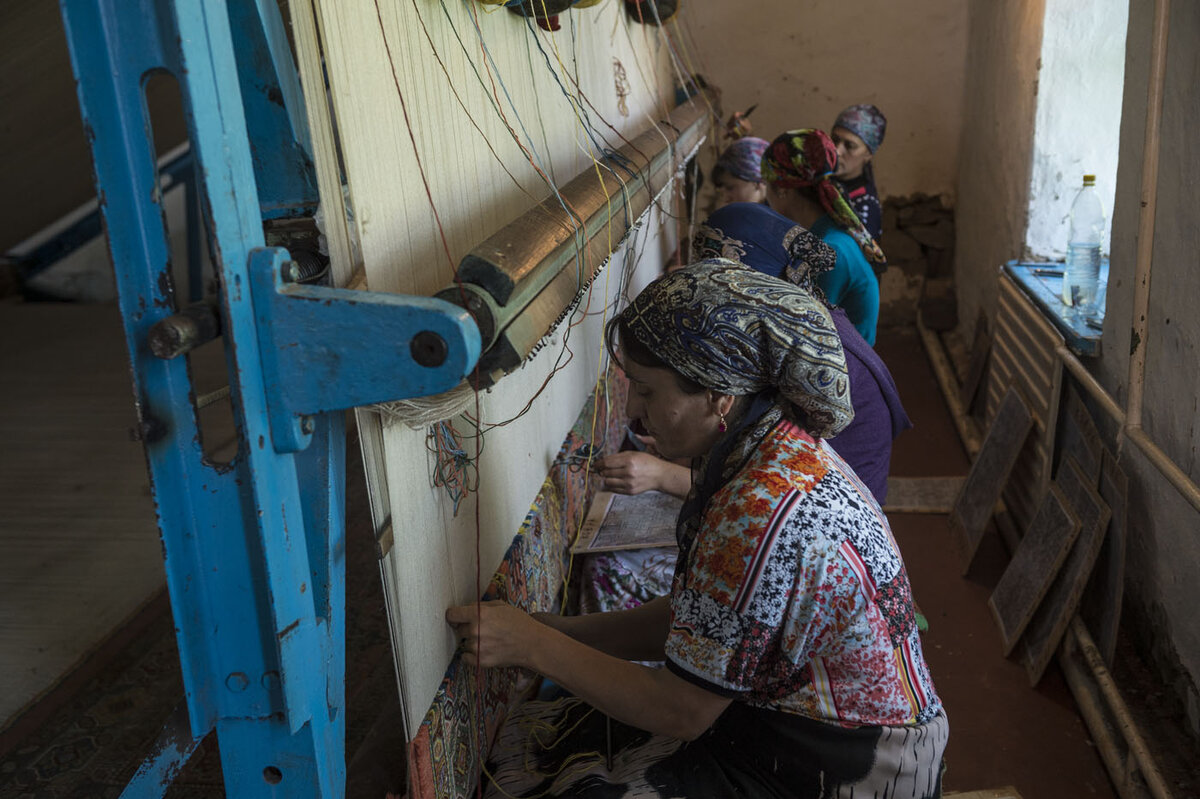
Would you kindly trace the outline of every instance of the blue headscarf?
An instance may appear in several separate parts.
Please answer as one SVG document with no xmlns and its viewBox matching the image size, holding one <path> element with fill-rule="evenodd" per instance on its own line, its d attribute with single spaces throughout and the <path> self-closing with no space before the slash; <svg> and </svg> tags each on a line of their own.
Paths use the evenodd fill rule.
<svg viewBox="0 0 1200 799">
<path fill-rule="evenodd" d="M 762 182 L 761 169 L 762 156 L 769 144 L 766 140 L 750 136 L 746 136 L 735 140 L 723 151 L 716 162 L 716 166 L 722 169 L 737 179 L 753 183 Z"/>
<path fill-rule="evenodd" d="M 848 107 L 841 112 L 835 121 L 833 127 L 840 127 L 846 129 L 860 138 L 873 155 L 882 143 L 886 131 L 887 121 L 881 111 L 873 105 L 867 104 L 856 104 Z"/>
<path fill-rule="evenodd" d="M 763 273 L 792 282 L 821 299 L 825 299 L 815 282 L 816 276 L 833 268 L 836 263 L 836 252 L 812 233 L 776 211 L 759 203 L 742 202 L 727 205 L 717 210 L 697 229 L 692 241 L 692 262 L 718 257 L 738 261 Z"/>
</svg>

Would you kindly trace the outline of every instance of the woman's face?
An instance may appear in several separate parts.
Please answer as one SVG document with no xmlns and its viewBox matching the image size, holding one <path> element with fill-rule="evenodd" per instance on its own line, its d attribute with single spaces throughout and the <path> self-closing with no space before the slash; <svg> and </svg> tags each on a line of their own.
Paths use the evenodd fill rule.
<svg viewBox="0 0 1200 799">
<path fill-rule="evenodd" d="M 830 137 L 837 146 L 838 156 L 838 164 L 833 176 L 841 180 L 849 180 L 859 177 L 866 165 L 872 158 L 872 154 L 866 145 L 860 137 L 843 127 L 834 127 Z"/>
<path fill-rule="evenodd" d="M 666 459 L 689 458 L 701 455 L 710 450 L 721 436 L 719 428 L 722 413 L 728 414 L 733 404 L 733 397 L 706 390 L 691 395 L 681 389 L 673 372 L 665 368 L 654 368 L 643 366 L 629 359 L 622 348 L 622 365 L 631 382 L 625 411 L 630 420 L 639 420 L 653 438 L 661 456 Z"/>
<path fill-rule="evenodd" d="M 763 202 L 766 197 L 766 185 L 762 182 L 755 182 L 743 180 L 725 173 L 716 184 L 720 205 L 722 206 L 737 202 Z"/>
</svg>

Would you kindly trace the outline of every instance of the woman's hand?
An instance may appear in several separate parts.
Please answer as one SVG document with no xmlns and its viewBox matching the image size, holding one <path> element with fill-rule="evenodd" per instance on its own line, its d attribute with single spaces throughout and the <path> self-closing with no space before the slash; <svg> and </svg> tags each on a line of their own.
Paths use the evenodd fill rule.
<svg viewBox="0 0 1200 799">
<path fill-rule="evenodd" d="M 605 488 L 615 493 L 634 495 L 650 490 L 660 490 L 663 468 L 668 464 L 660 458 L 645 452 L 625 451 L 605 456 L 597 461 L 597 466 L 605 482 Z"/>
<path fill-rule="evenodd" d="M 470 666 L 496 667 L 513 666 L 535 669 L 532 660 L 538 638 L 550 629 L 525 612 L 503 601 L 490 601 L 448 608 L 445 618 L 463 645 L 463 661 Z"/>
<path fill-rule="evenodd" d="M 615 493 L 635 495 L 648 490 L 655 490 L 685 499 L 691 487 L 691 473 L 688 467 L 644 452 L 624 451 L 603 457 L 597 461 L 597 467 L 605 482 L 605 489 Z"/>
</svg>

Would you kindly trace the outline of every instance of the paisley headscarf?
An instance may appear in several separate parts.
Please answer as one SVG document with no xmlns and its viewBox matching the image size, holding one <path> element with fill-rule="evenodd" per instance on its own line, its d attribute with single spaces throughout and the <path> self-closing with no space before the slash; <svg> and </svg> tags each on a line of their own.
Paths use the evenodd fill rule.
<svg viewBox="0 0 1200 799">
<path fill-rule="evenodd" d="M 738 179 L 754 183 L 762 182 L 761 171 L 762 156 L 769 144 L 766 140 L 750 136 L 745 136 L 734 141 L 723 151 L 714 165 Z"/>
<path fill-rule="evenodd" d="M 747 408 L 709 451 L 694 462 L 696 478 L 677 518 L 677 539 L 681 552 L 687 552 L 695 539 L 710 499 L 735 475 L 783 419 L 787 401 L 804 412 L 804 427 L 815 436 L 834 436 L 854 419 L 846 362 L 836 327 L 825 305 L 799 287 L 726 259 L 710 259 L 664 275 L 645 288 L 613 322 L 668 365 L 704 387 L 751 399 Z M 680 557 L 676 569 L 684 567 L 688 558 Z"/>
<path fill-rule="evenodd" d="M 701 386 L 737 396 L 756 395 L 773 390 L 804 413 L 808 431 L 818 437 L 834 436 L 853 419 L 845 359 L 836 329 L 825 305 L 795 285 L 726 259 L 711 259 L 665 275 L 646 287 L 618 317 L 624 330 L 669 366 Z"/>
<path fill-rule="evenodd" d="M 825 303 L 825 297 L 814 279 L 820 274 L 833 269 L 836 263 L 836 251 L 809 231 L 776 211 L 760 203 L 742 202 L 725 205 L 710 215 L 694 234 L 692 244 L 692 261 L 721 258 L 738 261 L 763 273 L 793 282 Z"/>
<path fill-rule="evenodd" d="M 891 373 L 875 351 L 856 330 L 843 310 L 832 309 L 831 314 L 843 348 L 855 412 L 853 420 L 830 444 L 855 471 L 881 504 L 886 497 L 888 448 L 880 448 L 881 441 L 890 441 L 912 425 L 904 409 Z M 694 238 L 693 259 L 722 256 L 739 261 L 765 274 L 784 277 L 825 301 L 823 294 L 815 284 L 815 277 L 833 264 L 833 251 L 828 261 L 822 260 L 820 250 L 803 252 L 797 246 L 805 237 L 793 235 L 798 231 L 811 238 L 810 233 L 776 212 L 760 204 L 738 203 L 723 207 L 709 216 Z M 817 247 L 828 249 L 827 245 L 812 237 Z"/>
<path fill-rule="evenodd" d="M 857 104 L 848 107 L 841 112 L 834 123 L 833 127 L 841 127 L 860 137 L 872 155 L 877 151 L 885 136 L 887 121 L 878 108 L 870 104 Z"/>
<path fill-rule="evenodd" d="M 775 139 L 764 153 L 761 172 L 764 181 L 783 189 L 815 187 L 821 205 L 838 226 L 853 237 L 869 260 L 878 264 L 886 263 L 885 256 L 844 198 L 833 179 L 833 173 L 837 163 L 837 148 L 825 132 L 814 129 L 799 129 L 785 132 Z"/>
</svg>

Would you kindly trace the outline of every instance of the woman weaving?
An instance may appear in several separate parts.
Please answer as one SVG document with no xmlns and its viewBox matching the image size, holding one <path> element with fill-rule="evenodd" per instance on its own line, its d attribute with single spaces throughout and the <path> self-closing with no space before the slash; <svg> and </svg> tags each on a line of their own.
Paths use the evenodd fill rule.
<svg viewBox="0 0 1200 799">
<path fill-rule="evenodd" d="M 574 617 L 532 616 L 501 602 L 450 608 L 449 612 L 469 665 L 520 666 L 545 675 L 583 700 L 559 713 L 553 732 L 510 763 L 490 764 L 498 795 L 838 797 L 937 796 L 948 727 L 922 655 L 907 575 L 885 519 L 865 488 L 822 438 L 838 433 L 852 417 L 843 352 L 827 309 L 802 288 L 719 258 L 695 264 L 652 282 L 610 326 L 609 339 L 632 383 L 626 412 L 644 422 L 665 457 L 694 457 L 696 481 L 677 523 L 680 555 L 670 596 L 628 611 Z M 604 719 L 588 705 L 619 721 L 614 757 L 588 757 L 602 746 Z M 634 659 L 666 660 L 663 670 L 627 662 Z M 535 702 L 526 715 L 544 724 Z"/>
<path fill-rule="evenodd" d="M 724 206 L 709 216 L 692 237 L 692 261 L 725 257 L 772 276 L 790 281 L 824 302 L 817 278 L 834 266 L 835 252 L 807 231 L 763 204 L 742 202 Z M 855 329 L 842 308 L 829 308 L 844 353 L 854 414 L 851 422 L 828 442 L 865 485 L 881 506 L 885 504 L 893 440 L 911 425 L 888 367 Z M 576 561 L 579 572 L 579 611 L 583 613 L 628 609 L 669 592 L 677 554 L 676 546 L 591 553 Z M 615 493 L 636 494 L 652 489 L 685 498 L 692 484 L 690 465 L 663 460 L 650 452 L 630 449 L 605 456 L 596 462 L 597 471 L 604 477 L 604 488 Z"/>
<path fill-rule="evenodd" d="M 818 284 L 831 304 L 845 309 L 851 321 L 867 343 L 874 347 L 880 303 L 879 284 L 871 264 L 885 264 L 885 256 L 838 189 L 833 177 L 838 164 L 838 149 L 826 133 L 813 129 L 800 129 L 785 132 L 776 138 L 764 153 L 760 172 L 767 185 L 768 202 L 773 209 L 809 230 L 836 251 L 837 259 L 834 269 L 818 277 Z"/>
</svg>

